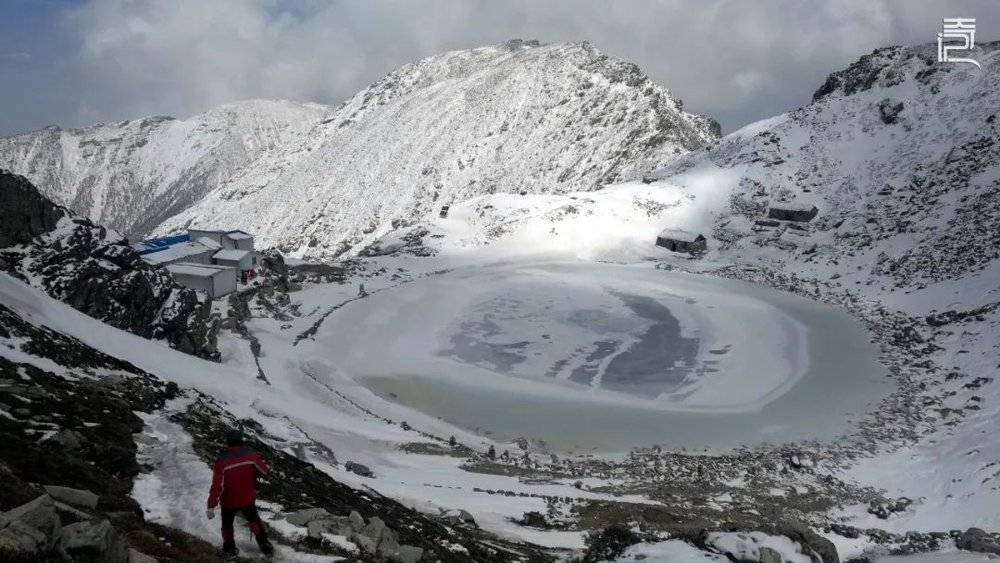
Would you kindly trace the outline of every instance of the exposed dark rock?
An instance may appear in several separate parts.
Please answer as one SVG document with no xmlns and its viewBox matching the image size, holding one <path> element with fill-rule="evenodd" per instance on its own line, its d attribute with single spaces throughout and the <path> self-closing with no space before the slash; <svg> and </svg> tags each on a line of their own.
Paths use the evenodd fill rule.
<svg viewBox="0 0 1000 563">
<path fill-rule="evenodd" d="M 178 392 L 175 384 L 164 384 L 130 364 L 101 353 L 77 341 L 30 323 L 0 304 L 0 335 L 24 341 L 20 349 L 29 354 L 51 360 L 67 370 L 66 376 L 0 358 L 0 403 L 10 404 L 15 396 L 26 398 L 23 415 L 0 416 L 0 508 L 10 510 L 0 518 L 0 561 L 65 561 L 60 550 L 79 561 L 127 561 L 127 543 L 137 552 L 166 560 L 220 562 L 222 554 L 213 547 L 178 530 L 143 522 L 140 509 L 131 496 L 134 477 L 139 471 L 133 434 L 142 430 L 142 421 L 134 412 L 150 412 L 161 407 Z M 62 428 L 56 435 L 72 436 L 75 448 L 68 448 L 54 438 L 43 439 L 54 428 Z M 31 482 L 50 483 L 48 490 L 57 497 L 56 501 Z M 97 371 L 116 376 L 93 377 Z"/>
<path fill-rule="evenodd" d="M 183 352 L 209 358 L 218 358 L 215 342 L 216 321 L 210 317 L 210 304 L 200 302 L 197 293 L 176 284 L 165 269 L 152 266 L 142 260 L 123 237 L 57 206 L 43 196 L 23 177 L 0 171 L 0 211 L 4 219 L 0 228 L 0 265 L 10 274 L 35 285 L 53 297 L 94 318 L 143 337 L 166 340 L 172 347 Z"/>
<path fill-rule="evenodd" d="M 589 533 L 585 539 L 587 550 L 582 561 L 589 562 L 615 560 L 631 546 L 641 542 L 643 538 L 624 525 L 612 525 L 602 530 Z"/>
<path fill-rule="evenodd" d="M 544 528 L 548 527 L 548 523 L 546 520 L 545 515 L 540 512 L 535 511 L 531 511 L 525 513 L 520 521 L 518 522 L 520 525 L 539 528 Z"/>
<path fill-rule="evenodd" d="M 878 104 L 879 114 L 882 121 L 886 124 L 893 124 L 897 122 L 899 114 L 903 111 L 904 105 L 902 101 L 898 101 L 887 98 L 883 100 Z"/>
<path fill-rule="evenodd" d="M 83 521 L 70 524 L 62 528 L 61 532 L 60 545 L 61 550 L 74 560 L 84 560 L 102 563 L 117 563 L 127 560 L 127 548 L 120 539 L 118 533 L 108 520 L 101 521 Z"/>
<path fill-rule="evenodd" d="M 874 50 L 871 54 L 865 55 L 847 68 L 831 74 L 824 83 L 813 95 L 813 103 L 834 94 L 851 95 L 855 93 L 868 90 L 878 83 L 884 86 L 891 86 L 900 83 L 903 78 L 891 68 L 893 63 L 914 57 L 914 52 L 910 47 L 893 46 Z"/>
<path fill-rule="evenodd" d="M 990 534 L 979 528 L 969 528 L 968 530 L 958 535 L 955 539 L 955 546 L 962 550 L 986 553 L 1000 554 L 1000 542 L 996 535 Z"/>
<path fill-rule="evenodd" d="M 47 485 L 43 487 L 49 495 L 54 499 L 71 505 L 89 508 L 93 509 L 97 507 L 99 496 L 90 491 L 54 485 Z"/>
<path fill-rule="evenodd" d="M 345 463 L 345 469 L 349 471 L 364 477 L 372 478 L 376 477 L 374 473 L 371 469 L 364 465 L 353 461 L 349 461 Z"/>
<path fill-rule="evenodd" d="M 53 230 L 59 220 L 66 215 L 66 211 L 41 196 L 33 185 L 24 177 L 10 174 L 0 168 L 0 217 L 4 217 L 0 224 L 0 249 L 14 245 L 30 243 L 34 237 Z"/>
<path fill-rule="evenodd" d="M 259 262 L 264 271 L 263 275 L 269 277 L 275 289 L 285 292 L 293 290 L 293 285 L 289 277 L 289 269 L 282 254 L 276 249 L 270 248 L 257 253 Z"/>
</svg>

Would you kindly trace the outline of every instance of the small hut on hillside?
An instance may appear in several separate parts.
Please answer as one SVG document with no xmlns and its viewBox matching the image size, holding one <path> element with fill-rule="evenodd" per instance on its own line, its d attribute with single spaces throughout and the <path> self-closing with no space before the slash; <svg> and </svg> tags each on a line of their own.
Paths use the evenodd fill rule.
<svg viewBox="0 0 1000 563">
<path fill-rule="evenodd" d="M 807 222 L 817 216 L 818 212 L 818 208 L 812 204 L 791 202 L 783 203 L 772 203 L 768 212 L 768 218 L 787 221 Z"/>
<path fill-rule="evenodd" d="M 683 230 L 671 229 L 665 229 L 657 237 L 656 244 L 669 250 L 676 252 L 687 252 L 691 253 L 707 249 L 707 239 L 702 235 Z"/>
</svg>

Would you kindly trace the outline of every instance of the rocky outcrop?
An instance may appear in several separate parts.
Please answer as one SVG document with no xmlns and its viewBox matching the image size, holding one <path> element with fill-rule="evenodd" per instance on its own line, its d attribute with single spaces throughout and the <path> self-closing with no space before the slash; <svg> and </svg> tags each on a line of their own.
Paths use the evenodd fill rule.
<svg viewBox="0 0 1000 563">
<path fill-rule="evenodd" d="M 850 95 L 868 90 L 877 85 L 889 87 L 899 84 L 903 81 L 903 76 L 895 67 L 919 55 L 908 47 L 894 46 L 875 50 L 871 53 L 862 57 L 846 69 L 832 73 L 818 90 L 813 95 L 814 102 L 834 94 Z M 926 54 L 921 52 L 919 56 L 929 63 L 933 60 Z"/>
<path fill-rule="evenodd" d="M 215 322 L 210 316 L 210 305 L 201 301 L 196 292 L 176 285 L 167 270 L 147 264 L 131 248 L 126 239 L 49 201 L 25 178 L 0 170 L 0 268 L 88 315 L 143 337 L 166 340 L 174 348 L 187 353 L 210 358 L 218 357 L 215 347 Z"/>
<path fill-rule="evenodd" d="M 179 530 L 144 521 L 142 509 L 131 496 L 133 480 L 142 468 L 138 461 L 135 437 L 144 427 L 138 413 L 149 414 L 160 409 L 179 392 L 176 385 L 160 381 L 131 364 L 109 356 L 40 325 L 38 317 L 25 317 L 0 303 L 0 349 L 18 348 L 15 358 L 28 358 L 25 364 L 0 355 L 0 561 L 68 561 L 149 563 L 151 556 L 164 561 L 195 561 L 213 563 L 224 561 L 224 555 L 214 547 Z"/>
<path fill-rule="evenodd" d="M 64 211 L 46 199 L 37 195 L 37 191 L 24 177 L 6 174 L 0 169 L 0 215 L 3 219 L 0 223 L 0 248 L 8 247 L 13 245 L 30 243 L 34 237 L 53 230 L 59 219 L 65 215 Z"/>
<path fill-rule="evenodd" d="M 374 472 L 368 467 L 362 464 L 356 462 L 350 461 L 345 462 L 345 469 L 351 472 L 363 477 L 374 478 L 375 476 Z"/>
<path fill-rule="evenodd" d="M 997 534 L 991 534 L 979 528 L 970 528 L 966 531 L 958 534 L 955 540 L 956 547 L 963 550 L 1000 555 L 1000 541 Z"/>
<path fill-rule="evenodd" d="M 424 548 L 399 543 L 399 535 L 379 517 L 370 517 L 367 522 L 357 511 L 353 511 L 347 516 L 334 516 L 323 508 L 306 508 L 290 514 L 286 517 L 288 523 L 307 528 L 307 537 L 322 541 L 324 534 L 333 534 L 346 537 L 357 546 L 359 552 L 367 556 L 398 563 L 415 563 L 420 560 L 424 552 Z"/>
</svg>

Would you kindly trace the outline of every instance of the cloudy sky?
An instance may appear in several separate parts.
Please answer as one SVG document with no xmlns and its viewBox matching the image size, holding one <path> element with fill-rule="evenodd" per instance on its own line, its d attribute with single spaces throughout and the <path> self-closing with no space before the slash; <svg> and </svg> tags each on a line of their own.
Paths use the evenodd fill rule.
<svg viewBox="0 0 1000 563">
<path fill-rule="evenodd" d="M 0 136 L 51 125 L 74 126 L 160 114 L 184 117 L 222 103 L 256 97 L 273 97 L 336 104 L 398 66 L 438 52 L 500 42 L 512 38 L 538 39 L 547 42 L 588 40 L 607 53 L 630 60 L 685 101 L 685 109 L 717 117 L 726 130 L 805 104 L 826 75 L 878 46 L 934 42 L 943 17 L 976 17 L 980 41 L 1000 38 L 1000 1 L 988 0 L 942 2 L 929 0 L 849 0 L 818 2 L 766 0 L 651 0 L 647 1 L 565 0 L 2 0 L 0 30 Z"/>
</svg>

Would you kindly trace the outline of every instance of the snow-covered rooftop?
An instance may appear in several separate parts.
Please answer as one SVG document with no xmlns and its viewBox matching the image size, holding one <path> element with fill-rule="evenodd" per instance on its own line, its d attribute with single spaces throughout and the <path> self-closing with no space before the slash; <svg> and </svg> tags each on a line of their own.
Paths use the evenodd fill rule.
<svg viewBox="0 0 1000 563">
<path fill-rule="evenodd" d="M 212 257 L 217 260 L 226 260 L 237 261 L 241 260 L 252 252 L 248 250 L 232 249 L 225 249 L 215 253 Z"/>
<path fill-rule="evenodd" d="M 167 270 L 174 274 L 179 274 L 203 277 L 211 277 L 219 273 L 231 269 L 226 267 L 213 265 L 193 263 L 175 263 L 166 266 Z"/>
<path fill-rule="evenodd" d="M 661 238 L 664 238 L 682 241 L 687 241 L 692 242 L 702 235 L 689 231 L 678 229 L 664 229 L 657 235 Z"/>
<path fill-rule="evenodd" d="M 196 242 L 201 244 L 211 249 L 220 249 L 223 247 L 218 242 L 208 237 L 200 237 L 196 239 Z"/>
<path fill-rule="evenodd" d="M 233 240 L 238 240 L 253 239 L 252 235 L 241 231 L 233 231 L 226 234 L 227 237 Z"/>
</svg>

